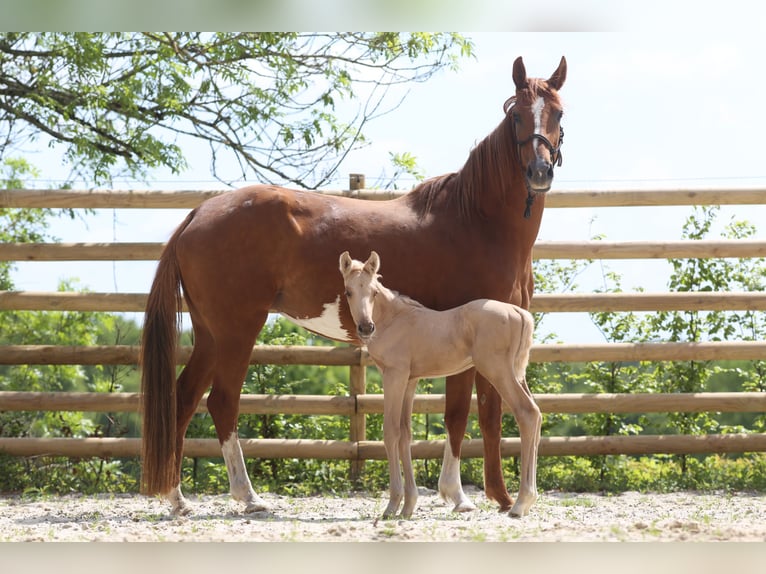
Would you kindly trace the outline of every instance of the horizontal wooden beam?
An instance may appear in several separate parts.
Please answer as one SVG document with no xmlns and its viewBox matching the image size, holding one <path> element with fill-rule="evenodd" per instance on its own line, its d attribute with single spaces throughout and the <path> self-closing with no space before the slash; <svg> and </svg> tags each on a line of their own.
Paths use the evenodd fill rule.
<svg viewBox="0 0 766 574">
<path fill-rule="evenodd" d="M 68 364 L 91 365 L 107 364 L 116 365 L 138 365 L 140 349 L 138 345 L 96 346 L 15 345 L 0 345 L 0 364 Z M 354 347 L 269 345 L 258 345 L 253 348 L 250 363 L 276 365 L 295 364 L 333 366 L 346 366 L 372 363 L 366 350 Z M 178 351 L 178 364 L 185 364 L 191 354 L 192 346 L 181 346 Z"/>
<path fill-rule="evenodd" d="M 709 311 L 766 310 L 766 292 L 667 292 L 649 293 L 643 292 L 611 293 L 536 293 L 531 302 L 531 311 L 536 312 L 615 312 L 638 311 Z M 147 296 L 143 293 L 40 292 L 21 291 L 0 291 L 0 310 L 111 312 L 144 312 Z"/>
<path fill-rule="evenodd" d="M 542 437 L 539 447 L 539 456 L 587 456 L 611 454 L 691 454 L 761 452 L 766 451 L 766 433 L 740 434 L 690 436 L 686 435 L 585 436 L 573 437 Z M 362 441 L 358 442 L 296 439 L 239 439 L 244 455 L 249 458 L 295 458 L 360 460 L 384 460 L 386 456 L 383 441 Z M 140 438 L 11 438 L 1 437 L 0 442 L 0 453 L 13 456 L 49 456 L 119 458 L 140 456 Z M 185 439 L 184 455 L 189 457 L 221 458 L 221 450 L 217 439 Z M 416 459 L 438 459 L 443 456 L 445 440 L 422 440 L 412 442 L 412 456 Z M 461 452 L 462 458 L 480 458 L 484 455 L 482 439 L 468 439 L 463 441 Z M 501 439 L 501 453 L 504 457 L 520 455 L 520 440 L 514 437 Z"/>
<path fill-rule="evenodd" d="M 715 342 L 611 343 L 593 344 L 536 344 L 531 347 L 530 362 L 537 363 L 563 362 L 570 363 L 597 361 L 608 362 L 715 360 L 758 360 L 766 357 L 766 341 L 721 341 Z M 0 350 L 0 365 L 36 364 L 55 365 L 138 365 L 139 346 L 66 346 L 44 345 L 1 345 Z M 257 345 L 253 350 L 250 364 L 292 364 L 342 366 L 374 364 L 366 350 L 353 347 Z M 178 364 L 185 364 L 191 354 L 191 346 L 181 346 L 178 352 Z"/>
<path fill-rule="evenodd" d="M 687 240 L 665 241 L 627 241 L 623 242 L 607 241 L 566 242 L 550 241 L 539 241 L 533 246 L 532 255 L 534 259 L 587 259 L 604 260 L 661 259 L 681 259 L 740 258 L 763 257 L 766 252 L 766 240 L 756 239 L 738 239 L 736 240 Z"/>
<path fill-rule="evenodd" d="M 213 196 L 225 193 L 231 190 L 192 190 L 178 191 L 156 190 L 132 190 L 126 191 L 104 190 L 22 190 L 0 190 L 0 208 L 164 208 L 191 209 Z M 697 205 L 751 205 L 766 204 L 766 188 L 716 188 L 712 189 L 694 189 L 552 190 L 546 195 L 546 207 L 556 208 Z M 342 190 L 322 190 L 318 192 L 327 195 L 356 197 L 362 199 L 383 200 L 405 195 L 407 191 L 386 191 L 363 189 L 354 191 Z"/>
<path fill-rule="evenodd" d="M 558 241 L 538 241 L 532 249 L 533 259 L 591 259 L 628 260 L 633 259 L 740 258 L 763 257 L 766 252 L 766 239 L 738 239 L 731 240 L 629 241 L 625 242 L 601 241 L 568 242 Z M 164 247 L 162 243 L 126 242 L 118 243 L 0 243 L 0 260 L 7 261 L 153 261 L 158 259 Z"/>
<path fill-rule="evenodd" d="M 542 412 L 572 414 L 597 413 L 704 412 L 766 412 L 766 392 L 712 392 L 708 393 L 628 393 L 534 394 L 535 399 Z M 240 414 L 253 414 L 327 415 L 350 416 L 356 413 L 367 414 L 383 414 L 383 394 L 363 394 L 354 396 L 242 394 L 240 398 Z M 132 412 L 139 412 L 139 393 L 52 392 L 1 391 L 0 396 L 0 411 Z M 443 414 L 445 406 L 445 395 L 416 394 L 412 412 L 420 414 Z M 197 408 L 197 412 L 207 412 L 205 395 Z M 470 411 L 475 414 L 478 410 L 477 399 L 474 394 Z M 510 412 L 506 404 L 503 412 Z"/>
</svg>

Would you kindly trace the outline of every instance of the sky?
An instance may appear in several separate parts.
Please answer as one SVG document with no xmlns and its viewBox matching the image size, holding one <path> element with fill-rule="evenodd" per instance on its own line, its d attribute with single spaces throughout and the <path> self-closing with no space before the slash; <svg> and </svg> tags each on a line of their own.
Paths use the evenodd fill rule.
<svg viewBox="0 0 766 574">
<path fill-rule="evenodd" d="M 475 59 L 462 61 L 459 73 L 444 71 L 425 83 L 412 85 L 404 102 L 386 117 L 370 125 L 367 135 L 373 144 L 348 156 L 332 188 L 346 188 L 349 173 L 365 173 L 368 185 L 392 171 L 387 159 L 390 151 L 411 152 L 427 177 L 460 169 L 472 147 L 492 131 L 502 119 L 502 104 L 514 92 L 511 71 L 514 58 L 523 56 L 528 75 L 546 78 L 555 70 L 562 55 L 568 60 L 568 76 L 561 91 L 565 112 L 562 124 L 565 130 L 564 163 L 556 171 L 553 189 L 762 188 L 766 194 L 765 142 L 766 121 L 762 102 L 766 87 L 766 75 L 762 73 L 766 47 L 756 37 L 732 26 L 711 35 L 709 27 L 687 30 L 660 27 L 648 30 L 628 28 L 618 32 L 550 33 L 497 32 L 465 33 L 475 44 Z M 608 208 L 546 209 L 537 240 L 584 241 L 598 235 L 609 241 L 678 240 L 690 207 Z M 156 262 L 30 263 L 20 263 L 13 277 L 18 290 L 55 291 L 59 279 L 76 277 L 81 287 L 100 292 L 148 292 Z M 54 225 L 53 234 L 65 242 L 138 241 L 165 241 L 186 214 L 185 210 L 99 210 L 97 216 Z M 598 261 L 577 279 L 579 293 L 605 288 L 604 269 L 620 272 L 624 290 L 667 291 L 668 264 L 662 260 Z M 195 168 L 174 178 L 159 172 L 148 182 L 118 182 L 119 187 L 138 189 L 222 189 L 210 176 L 206 157 L 188 158 Z M 603 338 L 585 314 L 566 313 L 546 319 L 546 329 L 555 332 L 563 342 L 603 342 Z M 733 218 L 754 222 L 762 239 L 766 233 L 766 206 L 738 206 L 721 208 L 721 226 Z M 45 166 L 45 152 L 29 161 Z M 42 177 L 56 179 L 58 170 L 54 166 Z M 414 182 L 400 181 L 401 188 Z"/>
</svg>

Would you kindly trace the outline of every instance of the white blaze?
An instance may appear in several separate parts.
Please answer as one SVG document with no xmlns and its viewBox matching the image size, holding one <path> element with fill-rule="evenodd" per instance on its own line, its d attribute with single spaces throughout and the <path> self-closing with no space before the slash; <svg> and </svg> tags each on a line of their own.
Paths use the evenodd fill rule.
<svg viewBox="0 0 766 574">
<path fill-rule="evenodd" d="M 545 104 L 544 97 L 538 97 L 533 104 L 531 108 L 533 114 L 534 120 L 534 134 L 543 135 L 541 131 L 542 129 L 542 114 Z M 539 158 L 538 151 L 538 146 L 533 143 L 533 146 L 535 153 Z"/>
</svg>

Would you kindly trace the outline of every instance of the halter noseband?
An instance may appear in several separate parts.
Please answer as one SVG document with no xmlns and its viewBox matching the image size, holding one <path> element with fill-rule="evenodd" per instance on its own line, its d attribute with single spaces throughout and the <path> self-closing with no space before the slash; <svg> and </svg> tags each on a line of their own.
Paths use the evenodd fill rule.
<svg viewBox="0 0 766 574">
<path fill-rule="evenodd" d="M 564 139 L 564 132 L 563 128 L 559 123 L 559 139 L 558 146 L 554 146 L 544 135 L 534 133 L 525 139 L 520 141 L 516 132 L 516 125 L 512 118 L 513 137 L 516 142 L 518 160 L 521 161 L 521 147 L 537 139 L 547 148 L 550 154 L 552 164 L 559 168 L 562 164 L 563 160 L 561 149 Z M 529 182 L 525 179 L 527 190 L 526 206 L 523 218 L 528 219 L 531 214 L 531 207 L 534 202 L 535 196 L 530 187 Z M 516 104 L 516 98 L 511 96 L 504 104 L 503 108 L 506 115 L 511 113 Z"/>
</svg>

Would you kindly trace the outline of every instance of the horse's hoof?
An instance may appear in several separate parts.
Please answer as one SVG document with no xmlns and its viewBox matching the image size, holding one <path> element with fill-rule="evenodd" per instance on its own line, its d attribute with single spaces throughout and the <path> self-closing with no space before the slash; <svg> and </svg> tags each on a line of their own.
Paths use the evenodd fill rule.
<svg viewBox="0 0 766 574">
<path fill-rule="evenodd" d="M 382 519 L 386 520 L 393 519 L 397 518 L 397 512 L 398 506 L 393 508 L 388 508 L 384 511 L 382 515 Z"/>
<path fill-rule="evenodd" d="M 271 511 L 271 507 L 263 501 L 254 501 L 247 504 L 244 513 L 247 514 L 267 511 Z"/>
<path fill-rule="evenodd" d="M 506 513 L 510 511 L 512 507 L 513 503 L 513 501 L 511 501 L 511 503 L 506 505 L 502 504 L 500 504 L 498 508 L 498 512 L 502 513 Z"/>
<path fill-rule="evenodd" d="M 515 518 L 521 518 L 528 515 L 531 507 L 531 505 L 523 507 L 516 504 L 508 513 L 510 517 Z"/>
<path fill-rule="evenodd" d="M 190 515 L 192 511 L 191 507 L 187 505 L 182 505 L 184 506 L 179 506 L 172 509 L 171 514 L 174 517 L 182 517 Z"/>
<path fill-rule="evenodd" d="M 476 506 L 468 500 L 464 500 L 455 505 L 453 509 L 453 513 L 464 513 L 471 512 L 476 510 Z"/>
</svg>

